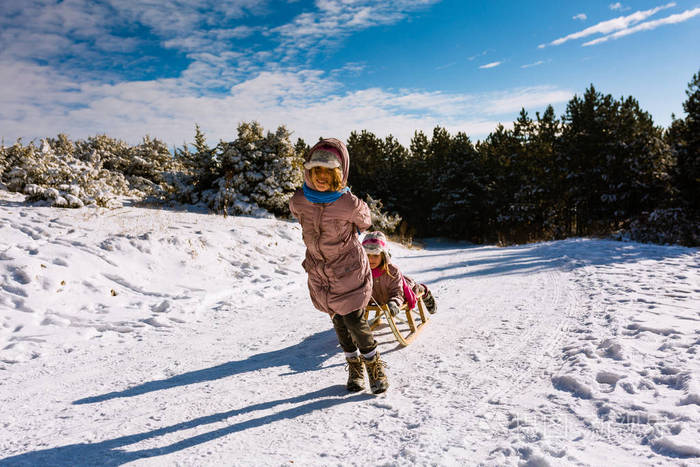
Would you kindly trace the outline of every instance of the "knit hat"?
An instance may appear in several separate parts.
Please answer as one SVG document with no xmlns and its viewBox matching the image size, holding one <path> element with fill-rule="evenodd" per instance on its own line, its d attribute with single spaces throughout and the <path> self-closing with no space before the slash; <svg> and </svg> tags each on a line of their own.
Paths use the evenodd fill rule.
<svg viewBox="0 0 700 467">
<path fill-rule="evenodd" d="M 314 167 L 325 167 L 331 169 L 341 167 L 341 155 L 337 148 L 330 146 L 321 146 L 313 151 L 310 157 L 309 161 L 305 162 L 304 166 L 306 169 L 310 169 Z"/>
<path fill-rule="evenodd" d="M 385 253 L 386 256 L 390 256 L 388 249 L 388 243 L 385 235 L 380 231 L 374 231 L 366 233 L 362 243 L 363 247 L 368 254 L 378 254 Z"/>
</svg>

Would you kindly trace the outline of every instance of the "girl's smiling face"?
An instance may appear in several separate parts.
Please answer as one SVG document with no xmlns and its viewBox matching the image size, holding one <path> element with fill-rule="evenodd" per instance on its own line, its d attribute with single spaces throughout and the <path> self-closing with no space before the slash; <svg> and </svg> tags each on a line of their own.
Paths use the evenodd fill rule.
<svg viewBox="0 0 700 467">
<path fill-rule="evenodd" d="M 311 180 L 314 186 L 317 191 L 325 192 L 330 190 L 333 175 L 332 170 L 325 167 L 317 167 L 319 166 L 311 168 Z"/>
<path fill-rule="evenodd" d="M 381 254 L 368 254 L 369 263 L 371 268 L 374 269 L 378 268 L 381 264 L 382 260 L 382 258 Z"/>
</svg>

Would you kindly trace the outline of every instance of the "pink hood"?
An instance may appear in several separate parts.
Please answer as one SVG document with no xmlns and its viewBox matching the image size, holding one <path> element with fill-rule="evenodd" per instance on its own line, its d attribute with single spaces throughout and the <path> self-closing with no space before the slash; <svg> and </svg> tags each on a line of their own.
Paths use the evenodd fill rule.
<svg viewBox="0 0 700 467">
<path fill-rule="evenodd" d="M 327 138 L 320 141 L 312 147 L 310 151 L 306 154 L 304 163 L 309 161 L 314 150 L 320 147 L 329 146 L 337 149 L 340 153 L 340 158 L 339 158 L 341 165 L 342 179 L 343 185 L 347 185 L 349 169 L 349 163 L 350 163 L 348 150 L 343 142 L 334 138 Z M 304 169 L 304 178 L 305 182 L 309 187 L 313 187 L 310 177 L 310 169 Z"/>
</svg>

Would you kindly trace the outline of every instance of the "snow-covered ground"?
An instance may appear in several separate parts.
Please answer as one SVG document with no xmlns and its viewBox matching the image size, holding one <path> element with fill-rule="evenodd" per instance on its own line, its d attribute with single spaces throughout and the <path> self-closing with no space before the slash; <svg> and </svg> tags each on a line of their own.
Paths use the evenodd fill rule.
<svg viewBox="0 0 700 467">
<path fill-rule="evenodd" d="M 349 394 L 344 388 L 346 369 L 329 318 L 311 307 L 301 266 L 304 250 L 298 224 L 279 220 L 225 217 L 196 212 L 142 208 L 66 210 L 23 205 L 22 196 L 0 191 L 0 466 L 11 465 L 448 465 L 671 465 L 700 464 L 700 254 L 699 249 L 580 239 L 503 248 L 431 241 L 421 250 L 392 245 L 394 260 L 407 274 L 431 285 L 440 308 L 414 344 L 399 348 L 386 326 L 376 330 L 392 387 L 385 395 Z"/>
</svg>

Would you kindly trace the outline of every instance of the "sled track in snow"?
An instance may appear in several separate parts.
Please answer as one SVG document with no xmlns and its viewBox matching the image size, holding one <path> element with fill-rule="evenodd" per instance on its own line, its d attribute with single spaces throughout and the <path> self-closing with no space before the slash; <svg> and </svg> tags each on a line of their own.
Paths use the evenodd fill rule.
<svg viewBox="0 0 700 467">
<path fill-rule="evenodd" d="M 437 355 L 429 357 L 428 363 L 421 363 L 422 356 L 410 347 L 406 351 L 415 362 L 420 381 L 416 386 L 445 391 L 459 387 L 453 394 L 438 396 L 440 400 L 453 400 L 447 408 L 439 410 L 422 394 L 396 388 L 415 403 L 415 419 L 429 419 L 444 411 L 442 423 L 450 433 L 451 447 L 464 449 L 463 440 L 482 437 L 485 421 L 491 434 L 508 432 L 508 417 L 521 395 L 541 388 L 551 389 L 550 377 L 561 368 L 560 350 L 577 309 L 578 298 L 566 275 L 559 267 L 552 265 L 546 269 L 532 274 L 503 276 L 492 280 L 502 280 L 509 284 L 493 306 L 484 306 L 463 316 L 450 315 L 455 311 L 442 308 L 432 318 L 444 327 L 451 320 L 462 320 L 469 325 L 464 336 L 455 339 L 464 350 L 465 365 L 447 372 L 438 369 L 439 375 L 432 375 L 441 364 L 440 353 L 454 351 L 451 347 L 440 347 L 442 338 L 434 329 L 418 339 L 439 339 L 424 345 L 429 349 L 435 346 Z M 525 303 L 512 302 L 508 297 L 508 286 L 521 291 L 516 296 L 529 297 Z M 491 351 L 486 355 L 469 354 L 469 346 L 479 349 L 485 346 Z M 415 436 L 415 426 L 407 422 L 402 434 L 406 437 Z M 447 280 L 442 288 L 449 290 L 451 281 Z M 444 329 L 455 334 L 459 329 Z M 522 287 L 527 287 L 527 292 L 522 293 Z M 435 362 L 432 369 L 429 361 Z M 453 345 L 453 339 L 446 344 Z"/>
<path fill-rule="evenodd" d="M 509 406 L 508 401 L 517 393 L 521 393 L 531 384 L 547 376 L 542 374 L 552 370 L 553 358 L 558 345 L 562 341 L 569 318 L 568 313 L 559 310 L 565 292 L 560 273 L 548 270 L 545 275 L 546 285 L 541 281 L 530 291 L 536 296 L 542 296 L 541 291 L 545 293 L 539 307 L 531 305 L 518 316 L 521 320 L 513 324 L 517 330 L 523 329 L 523 334 L 516 335 L 514 345 L 510 345 L 493 361 L 485 365 L 477 367 L 470 372 L 470 376 L 481 374 L 487 374 L 495 378 L 484 385 L 473 387 L 480 394 L 474 402 L 474 413 L 481 414 L 486 406 L 502 405 Z M 547 312 L 556 312 L 554 316 Z"/>
</svg>

